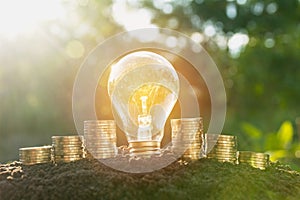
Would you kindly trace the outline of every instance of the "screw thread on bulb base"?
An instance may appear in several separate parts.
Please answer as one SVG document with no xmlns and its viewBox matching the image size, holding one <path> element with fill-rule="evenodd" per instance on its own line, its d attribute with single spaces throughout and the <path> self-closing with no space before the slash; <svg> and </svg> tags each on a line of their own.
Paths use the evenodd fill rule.
<svg viewBox="0 0 300 200">
<path fill-rule="evenodd" d="M 156 141 L 131 141 L 133 142 L 129 142 L 129 151 L 131 156 L 147 156 L 156 155 L 161 153 L 160 150 L 160 142 Z"/>
</svg>

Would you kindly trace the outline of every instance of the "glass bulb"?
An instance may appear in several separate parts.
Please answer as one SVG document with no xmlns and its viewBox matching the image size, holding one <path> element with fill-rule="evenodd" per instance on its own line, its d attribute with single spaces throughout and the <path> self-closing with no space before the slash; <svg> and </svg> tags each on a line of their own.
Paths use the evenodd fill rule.
<svg viewBox="0 0 300 200">
<path fill-rule="evenodd" d="M 158 153 L 160 148 L 160 143 L 163 137 L 165 123 L 177 100 L 179 92 L 179 78 L 174 68 L 170 62 L 162 56 L 152 52 L 144 51 L 138 51 L 126 55 L 117 62 L 112 65 L 108 83 L 108 91 L 112 104 L 113 112 L 117 125 L 125 132 L 129 145 L 131 154 L 149 154 Z"/>
</svg>

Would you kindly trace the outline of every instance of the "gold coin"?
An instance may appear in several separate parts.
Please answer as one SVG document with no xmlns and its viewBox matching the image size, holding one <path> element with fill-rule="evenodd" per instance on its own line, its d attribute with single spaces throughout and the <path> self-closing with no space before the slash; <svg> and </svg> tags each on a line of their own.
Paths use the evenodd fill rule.
<svg viewBox="0 0 300 200">
<path fill-rule="evenodd" d="M 228 154 L 232 154 L 232 153 L 236 154 L 236 148 L 235 150 L 229 149 L 231 150 L 226 150 L 222 149 L 224 150 L 217 149 L 213 149 L 208 153 L 213 153 Z"/>
<path fill-rule="evenodd" d="M 32 150 L 36 151 L 40 150 L 41 151 L 48 150 L 52 148 L 52 146 L 48 145 L 46 146 L 33 147 L 29 147 L 19 148 L 20 151 L 27 151 L 30 150 L 28 151 Z"/>
<path fill-rule="evenodd" d="M 85 150 L 81 149 L 77 149 L 79 150 L 57 150 L 52 153 L 57 154 L 67 154 L 72 153 L 75 154 L 73 153 L 79 154 L 83 152 Z"/>
<path fill-rule="evenodd" d="M 239 158 L 237 159 L 243 162 L 260 162 L 265 163 L 269 162 L 269 160 L 263 159 L 241 159 Z"/>
<path fill-rule="evenodd" d="M 83 145 L 53 145 L 53 149 L 55 150 L 56 149 L 78 149 L 83 148 Z"/>
<path fill-rule="evenodd" d="M 49 163 L 53 161 L 50 159 L 46 159 L 48 160 L 19 160 L 22 164 L 26 165 L 30 165 L 42 163 Z"/>
<path fill-rule="evenodd" d="M 130 143 L 129 141 L 129 148 L 133 148 L 146 147 L 155 147 L 160 148 L 160 142 L 156 141 L 134 141 L 136 142 L 131 141 Z"/>
<path fill-rule="evenodd" d="M 118 153 L 115 151 L 110 151 L 104 152 L 98 151 L 94 151 L 90 152 L 90 151 L 87 153 L 94 155 L 115 155 Z"/>
<path fill-rule="evenodd" d="M 100 145 L 102 146 L 98 145 L 89 145 L 91 146 L 86 146 L 87 149 L 105 149 L 103 150 L 108 149 L 116 149 L 116 145 Z"/>
<path fill-rule="evenodd" d="M 253 157 L 249 158 L 245 157 L 238 157 L 238 159 L 243 160 L 253 160 L 256 161 L 254 160 L 261 161 L 263 160 L 264 161 L 269 161 L 269 159 L 267 158 L 257 158 Z"/>
<path fill-rule="evenodd" d="M 86 146 L 86 149 L 100 149 L 104 150 L 109 149 L 116 149 L 116 146 Z"/>
<path fill-rule="evenodd" d="M 204 148 L 210 150 L 208 149 L 215 150 L 227 150 L 225 151 L 229 150 L 233 150 L 237 151 L 237 147 L 235 146 L 217 146 L 219 145 L 211 146 L 205 146 L 204 144 Z"/>
<path fill-rule="evenodd" d="M 82 139 L 82 136 L 78 135 L 72 135 L 68 136 L 53 136 L 50 138 L 57 140 L 66 140 L 79 139 L 79 140 Z"/>
<path fill-rule="evenodd" d="M 129 148 L 129 152 L 131 152 L 138 151 L 136 152 L 141 151 L 155 151 L 160 150 L 160 148 L 146 147 L 141 147 L 139 148 Z"/>
<path fill-rule="evenodd" d="M 211 155 L 209 154 L 205 157 L 210 158 L 226 159 L 237 160 L 235 156 L 227 156 L 215 155 Z"/>
<path fill-rule="evenodd" d="M 219 145 L 215 146 L 211 149 L 213 150 L 222 151 L 233 151 L 237 152 L 237 148 L 233 146 L 217 146 Z"/>
<path fill-rule="evenodd" d="M 239 151 L 239 154 L 242 155 L 250 155 L 250 156 L 255 152 L 247 151 Z"/>
<path fill-rule="evenodd" d="M 116 143 L 110 143 L 96 144 L 90 143 L 92 144 L 86 144 L 85 147 L 87 147 L 88 149 L 88 147 L 103 148 L 115 148 L 116 147 Z"/>
<path fill-rule="evenodd" d="M 51 151 L 47 152 L 19 152 L 19 156 L 36 156 L 43 155 L 41 156 L 46 155 L 51 155 Z"/>
<path fill-rule="evenodd" d="M 88 149 L 89 152 L 106 153 L 107 152 L 111 153 L 112 152 L 117 152 L 117 150 L 115 149 Z"/>
<path fill-rule="evenodd" d="M 219 144 L 226 144 L 237 145 L 237 141 L 233 140 L 217 140 L 216 143 Z"/>
<path fill-rule="evenodd" d="M 111 151 L 103 152 L 95 151 L 91 151 L 93 152 L 88 152 L 93 155 L 99 155 L 97 156 L 102 155 L 115 155 L 118 153 L 115 151 Z"/>
<path fill-rule="evenodd" d="M 106 154 L 111 155 L 116 155 L 117 153 L 117 151 L 88 151 L 92 153 L 92 154 L 103 155 L 108 155 Z"/>
<path fill-rule="evenodd" d="M 113 152 L 102 153 L 94 152 L 91 154 L 95 157 L 105 156 L 109 156 L 112 157 L 117 155 L 117 153 Z"/>
<path fill-rule="evenodd" d="M 51 151 L 47 152 L 19 152 L 19 156 L 31 156 L 46 155 L 51 155 Z"/>
<path fill-rule="evenodd" d="M 80 150 L 84 148 L 84 145 L 80 145 L 82 146 L 55 146 L 52 151 L 52 152 L 55 151 L 65 151 L 63 150 L 67 151 Z"/>
<path fill-rule="evenodd" d="M 25 160 L 26 162 L 33 161 L 31 162 L 45 161 L 51 160 L 51 157 L 47 158 L 20 158 L 19 160 L 24 162 Z"/>
<path fill-rule="evenodd" d="M 266 163 L 269 161 L 265 160 L 251 160 L 241 159 L 237 159 L 241 162 L 245 162 L 252 163 L 258 162 L 259 163 Z"/>
<path fill-rule="evenodd" d="M 132 152 L 129 154 L 139 156 L 140 155 L 141 156 L 145 156 L 143 155 L 148 156 L 161 154 L 160 153 L 159 151 L 145 151 L 141 152 Z"/>
<path fill-rule="evenodd" d="M 244 163 L 245 165 L 245 163 L 250 165 L 253 166 L 258 166 L 267 167 L 270 165 L 267 163 L 261 163 L 247 162 L 242 162 L 238 161 L 238 163 Z"/>
<path fill-rule="evenodd" d="M 80 157 L 76 158 L 56 158 L 55 157 L 54 162 L 58 163 L 56 162 L 68 162 L 75 161 L 83 159 L 83 157 Z"/>
<path fill-rule="evenodd" d="M 269 155 L 264 153 L 255 153 L 251 156 L 256 157 L 269 157 Z"/>
<path fill-rule="evenodd" d="M 210 152 L 211 154 L 222 155 L 234 155 L 236 158 L 236 152 Z"/>
<path fill-rule="evenodd" d="M 237 146 L 233 145 L 217 145 L 219 144 L 213 146 L 209 146 L 212 147 L 216 149 L 237 149 Z"/>
<path fill-rule="evenodd" d="M 257 166 L 266 167 L 270 166 L 266 163 L 251 163 L 252 166 Z"/>
<path fill-rule="evenodd" d="M 238 152 L 239 157 L 244 158 L 253 158 L 251 157 L 256 158 L 262 158 L 269 159 L 269 155 L 267 154 L 262 153 L 258 153 L 250 152 L 252 153 L 248 152 L 246 153 L 239 151 L 239 154 Z"/>
<path fill-rule="evenodd" d="M 51 156 L 47 156 L 49 157 L 19 157 L 19 160 L 44 160 L 51 159 Z"/>
<path fill-rule="evenodd" d="M 226 158 L 212 157 L 206 157 L 209 159 L 214 159 L 218 161 L 225 162 L 229 162 L 236 163 L 236 159 L 232 158 Z"/>
<path fill-rule="evenodd" d="M 59 159 L 55 159 L 55 162 L 59 163 L 62 162 L 70 162 L 80 160 L 84 158 L 62 158 L 64 159 L 57 158 Z"/>
<path fill-rule="evenodd" d="M 53 150 L 53 154 L 60 154 L 64 153 L 62 154 L 73 153 L 78 153 L 76 154 L 83 152 L 84 150 L 85 149 L 80 149 L 74 150 L 76 149 L 72 150 L 68 150 L 64 149 L 66 150 L 58 149 L 54 151 Z"/>
<path fill-rule="evenodd" d="M 33 165 L 46 163 L 50 163 L 52 161 L 41 161 L 33 162 L 29 162 L 23 161 L 22 163 L 22 161 L 20 162 L 24 165 Z"/>
<path fill-rule="evenodd" d="M 209 157 L 225 157 L 236 158 L 236 155 L 234 154 L 220 154 L 210 153 L 206 155 Z"/>
<path fill-rule="evenodd" d="M 53 146 L 53 150 L 51 151 L 62 150 L 75 150 L 84 148 L 84 145 L 76 145 L 78 146 L 74 145 L 61 145 L 59 146 Z"/>
<path fill-rule="evenodd" d="M 235 140 L 238 138 L 235 136 L 230 135 L 226 135 L 218 134 L 220 135 L 216 134 L 205 134 L 205 138 L 209 139 L 213 139 L 224 140 L 222 141 L 227 140 Z"/>
<path fill-rule="evenodd" d="M 76 154 L 72 155 L 68 154 L 62 155 L 56 155 L 55 153 L 54 157 L 64 158 L 65 157 L 80 157 L 83 155 L 81 154 Z"/>
<path fill-rule="evenodd" d="M 230 159 L 237 160 L 235 156 L 233 155 L 212 155 L 210 154 L 206 156 L 209 158 L 213 158 L 226 159 Z"/>
<path fill-rule="evenodd" d="M 52 145 L 56 144 L 61 145 L 69 145 L 67 144 L 71 145 L 73 144 L 73 145 L 77 144 L 81 144 L 85 141 L 83 139 L 81 140 L 52 140 Z"/>
<path fill-rule="evenodd" d="M 77 141 L 79 142 L 83 140 L 83 137 L 81 136 L 52 136 L 52 142 L 77 142 Z"/>
<path fill-rule="evenodd" d="M 38 163 L 45 163 L 53 161 L 50 159 L 38 159 L 40 160 L 35 159 L 33 160 L 20 160 L 20 162 L 24 163 L 22 164 L 27 163 L 33 163 L 31 164 Z"/>
<path fill-rule="evenodd" d="M 32 156 L 24 155 L 19 155 L 20 160 L 21 159 L 34 158 L 46 158 L 51 157 L 51 154 L 47 154 L 49 155 L 36 155 Z"/>
<path fill-rule="evenodd" d="M 82 145 L 84 141 L 83 140 L 81 141 L 54 141 L 53 140 L 52 145 Z"/>
<path fill-rule="evenodd" d="M 86 150 L 91 151 L 104 151 L 102 152 L 109 151 L 117 151 L 117 149 L 115 148 L 89 148 Z"/>
<path fill-rule="evenodd" d="M 173 119 L 169 120 L 172 122 L 170 123 L 174 122 L 178 123 L 176 122 L 183 122 L 181 121 L 188 122 L 193 121 L 191 122 L 196 121 L 202 121 L 202 117 L 194 117 L 192 118 L 181 118 Z"/>
</svg>

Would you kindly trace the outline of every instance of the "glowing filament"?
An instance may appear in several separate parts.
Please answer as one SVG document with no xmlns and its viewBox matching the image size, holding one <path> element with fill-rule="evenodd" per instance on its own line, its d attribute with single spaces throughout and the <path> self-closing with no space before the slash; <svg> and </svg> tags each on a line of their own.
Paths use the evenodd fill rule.
<svg viewBox="0 0 300 200">
<path fill-rule="evenodd" d="M 138 131 L 138 139 L 141 140 L 146 140 L 144 141 L 150 140 L 152 139 L 151 128 L 152 119 L 151 115 L 148 114 L 147 110 L 147 101 L 148 97 L 147 96 L 143 96 L 139 99 L 141 100 L 142 110 L 142 114 L 140 115 L 138 115 L 138 122 L 139 126 Z"/>
</svg>

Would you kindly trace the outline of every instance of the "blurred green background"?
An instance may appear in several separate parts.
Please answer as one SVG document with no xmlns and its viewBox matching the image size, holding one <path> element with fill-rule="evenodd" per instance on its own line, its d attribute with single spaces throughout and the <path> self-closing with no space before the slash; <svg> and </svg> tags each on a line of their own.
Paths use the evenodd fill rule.
<svg viewBox="0 0 300 200">
<path fill-rule="evenodd" d="M 239 149 L 271 153 L 273 160 L 281 160 L 291 165 L 295 169 L 300 169 L 300 145 L 299 140 L 300 130 L 300 120 L 296 118 L 300 115 L 300 73 L 299 69 L 300 61 L 300 1 L 296 0 L 226 0 L 172 0 L 164 1 L 160 0 L 146 1 L 130 0 L 126 1 L 88 0 L 46 0 L 1 1 L 0 12 L 0 162 L 17 159 L 19 147 L 42 145 L 51 143 L 50 135 L 76 134 L 72 116 L 72 89 L 76 74 L 83 60 L 96 45 L 117 32 L 147 27 L 162 27 L 177 30 L 187 35 L 205 48 L 216 63 L 223 77 L 226 89 L 228 105 L 227 116 L 223 132 L 238 136 Z"/>
</svg>

